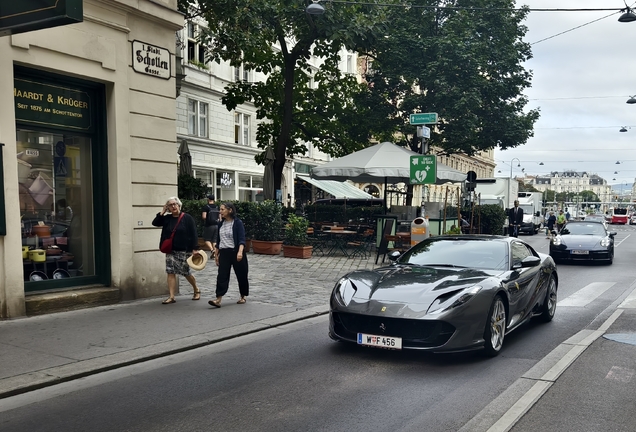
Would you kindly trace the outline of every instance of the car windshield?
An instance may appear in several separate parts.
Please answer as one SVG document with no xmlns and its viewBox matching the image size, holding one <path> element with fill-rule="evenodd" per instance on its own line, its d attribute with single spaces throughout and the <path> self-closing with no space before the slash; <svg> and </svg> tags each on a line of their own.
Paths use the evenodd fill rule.
<svg viewBox="0 0 636 432">
<path fill-rule="evenodd" d="M 606 232 L 602 224 L 594 223 L 572 223 L 567 225 L 561 230 L 561 235 L 582 235 L 601 236 L 605 236 Z"/>
<path fill-rule="evenodd" d="M 436 238 L 421 242 L 405 253 L 397 262 L 402 264 L 421 265 L 435 265 L 485 269 L 504 270 L 508 268 L 508 243 L 500 240 L 489 240 L 473 239 L 469 240 L 455 239 L 440 239 Z"/>
</svg>

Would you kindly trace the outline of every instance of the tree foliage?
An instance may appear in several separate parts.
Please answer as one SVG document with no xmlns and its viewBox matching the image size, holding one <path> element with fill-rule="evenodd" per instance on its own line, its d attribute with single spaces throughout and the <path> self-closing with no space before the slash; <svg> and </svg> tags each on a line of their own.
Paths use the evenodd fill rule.
<svg viewBox="0 0 636 432">
<path fill-rule="evenodd" d="M 512 148 L 525 143 L 532 134 L 533 125 L 540 115 L 536 109 L 523 112 L 528 100 L 522 93 L 530 84 L 531 73 L 523 68 L 523 62 L 531 58 L 530 46 L 521 40 L 528 29 L 522 24 L 528 9 L 514 10 L 514 0 L 448 0 L 441 3 L 437 0 L 413 0 L 411 9 L 390 8 L 391 32 L 367 53 L 372 62 L 372 68 L 366 77 L 370 84 L 369 102 L 391 111 L 385 122 L 375 124 L 374 132 L 386 139 L 399 135 L 401 144 L 418 151 L 419 141 L 414 137 L 415 127 L 409 124 L 409 113 L 434 112 L 439 113 L 439 123 L 432 128 L 429 144 L 443 154 L 463 153 L 469 155 L 496 147 L 503 149 Z M 431 8 L 435 6 L 466 7 L 470 9 L 449 9 Z"/>
</svg>

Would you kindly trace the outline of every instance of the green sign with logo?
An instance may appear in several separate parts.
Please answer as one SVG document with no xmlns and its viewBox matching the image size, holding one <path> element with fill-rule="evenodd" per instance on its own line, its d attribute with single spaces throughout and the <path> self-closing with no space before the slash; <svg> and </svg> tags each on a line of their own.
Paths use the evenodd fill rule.
<svg viewBox="0 0 636 432">
<path fill-rule="evenodd" d="M 0 0 L 0 36 L 4 36 L 79 22 L 83 22 L 83 0 Z"/>
<path fill-rule="evenodd" d="M 411 125 L 415 125 L 434 124 L 438 122 L 438 113 L 417 113 L 415 114 L 410 114 L 409 119 Z"/>
<path fill-rule="evenodd" d="M 14 83 L 14 97 L 16 121 L 45 126 L 51 126 L 86 131 L 92 130 L 92 112 L 93 108 L 91 98 L 87 92 L 67 87 L 47 84 L 31 80 L 15 78 Z"/>
<path fill-rule="evenodd" d="M 434 184 L 436 181 L 436 155 L 417 155 L 410 157 L 410 184 Z"/>
</svg>

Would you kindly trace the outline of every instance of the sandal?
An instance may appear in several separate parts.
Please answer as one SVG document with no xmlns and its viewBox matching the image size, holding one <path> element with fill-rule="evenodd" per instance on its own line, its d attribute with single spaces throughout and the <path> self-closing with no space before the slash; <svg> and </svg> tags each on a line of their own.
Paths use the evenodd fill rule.
<svg viewBox="0 0 636 432">
<path fill-rule="evenodd" d="M 220 302 L 218 302 L 215 300 L 209 300 L 208 303 L 209 304 L 217 308 L 220 308 L 221 306 Z"/>
<path fill-rule="evenodd" d="M 169 304 L 176 303 L 176 300 L 173 298 L 169 298 L 165 300 L 161 303 L 164 304 Z"/>
<path fill-rule="evenodd" d="M 246 299 L 247 298 L 243 297 L 238 301 L 237 300 L 237 304 L 244 304 L 246 303 Z"/>
<path fill-rule="evenodd" d="M 195 290 L 193 294 L 192 300 L 200 300 L 201 291 L 199 290 Z"/>
</svg>

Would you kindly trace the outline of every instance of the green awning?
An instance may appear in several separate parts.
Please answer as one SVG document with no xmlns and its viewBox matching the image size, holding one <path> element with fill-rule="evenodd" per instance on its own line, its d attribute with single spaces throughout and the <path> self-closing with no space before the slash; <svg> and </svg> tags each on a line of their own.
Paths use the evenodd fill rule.
<svg viewBox="0 0 636 432">
<path fill-rule="evenodd" d="M 297 178 L 311 184 L 337 198 L 368 199 L 373 199 L 373 196 L 361 190 L 352 184 L 347 182 L 343 182 L 330 180 L 321 180 L 313 179 L 307 175 L 296 174 Z"/>
</svg>

